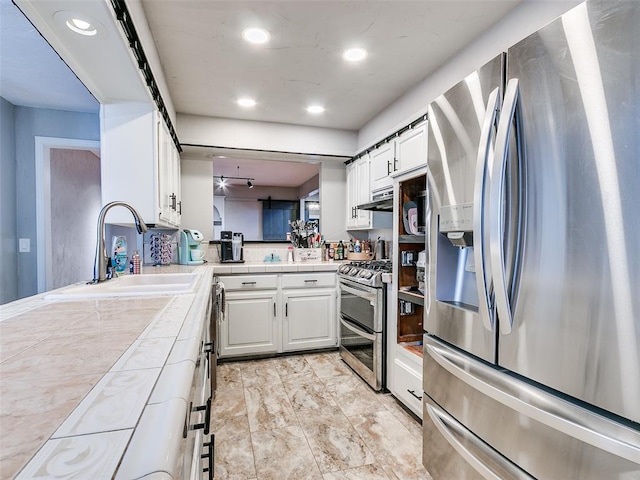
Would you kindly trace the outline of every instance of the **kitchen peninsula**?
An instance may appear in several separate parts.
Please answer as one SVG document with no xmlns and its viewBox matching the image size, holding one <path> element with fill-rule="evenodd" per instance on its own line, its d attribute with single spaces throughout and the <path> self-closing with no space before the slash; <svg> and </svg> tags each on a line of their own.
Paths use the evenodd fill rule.
<svg viewBox="0 0 640 480">
<path fill-rule="evenodd" d="M 251 263 L 226 265 L 208 263 L 202 266 L 143 267 L 143 274 L 194 273 L 199 277 L 193 289 L 180 294 L 162 294 L 122 297 L 111 296 L 61 299 L 67 287 L 19 300 L 0 307 L 0 380 L 2 436 L 0 440 L 0 478 L 33 478 L 63 472 L 54 469 L 72 469 L 83 478 L 127 478 L 172 470 L 177 472 L 185 468 L 180 445 L 192 378 L 183 367 L 197 365 L 201 335 L 208 327 L 212 279 L 218 275 L 259 278 L 260 274 L 275 273 L 319 272 L 323 275 L 331 274 L 340 263 Z M 146 424 L 162 428 L 166 443 L 146 452 L 141 462 L 137 443 L 153 438 L 154 432 L 141 432 L 144 418 L 160 411 L 164 422 Z"/>
</svg>

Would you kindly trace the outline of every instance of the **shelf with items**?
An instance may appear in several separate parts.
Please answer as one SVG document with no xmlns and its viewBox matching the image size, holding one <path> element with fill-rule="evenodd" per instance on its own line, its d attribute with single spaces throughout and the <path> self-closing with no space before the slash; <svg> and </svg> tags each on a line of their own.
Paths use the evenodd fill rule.
<svg viewBox="0 0 640 480">
<path fill-rule="evenodd" d="M 424 293 L 418 287 L 425 288 L 420 283 L 418 277 L 420 252 L 425 251 L 424 213 L 419 210 L 424 209 L 424 202 L 426 186 L 426 175 L 419 175 L 399 183 L 398 208 L 399 212 L 397 226 L 398 235 L 397 258 L 398 271 L 397 276 L 397 295 L 398 307 L 396 340 L 398 345 L 404 348 L 413 355 L 422 356 L 422 345 L 424 306 Z"/>
</svg>

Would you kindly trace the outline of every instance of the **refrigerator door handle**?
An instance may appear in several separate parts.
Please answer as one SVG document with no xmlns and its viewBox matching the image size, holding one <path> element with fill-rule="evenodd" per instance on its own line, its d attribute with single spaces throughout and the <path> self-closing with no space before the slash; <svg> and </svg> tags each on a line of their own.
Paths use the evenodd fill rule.
<svg viewBox="0 0 640 480">
<path fill-rule="evenodd" d="M 479 143 L 474 191 L 474 205 L 480 208 L 474 208 L 473 224 L 474 238 L 474 257 L 476 268 L 476 279 L 479 296 L 479 311 L 485 328 L 492 332 L 494 328 L 494 317 L 492 313 L 491 284 L 487 280 L 491 273 L 485 249 L 485 245 L 489 239 L 485 227 L 488 214 L 488 203 L 486 199 L 486 186 L 489 173 L 487 169 L 491 167 L 490 156 L 492 152 L 493 128 L 495 124 L 500 105 L 499 100 L 500 87 L 496 87 L 491 93 L 488 99 Z"/>
<path fill-rule="evenodd" d="M 425 336 L 424 345 L 425 354 L 458 379 L 497 402 L 510 408 L 522 415 L 530 418 L 557 431 L 612 454 L 636 463 L 640 457 L 640 433 L 576 405 L 563 400 L 553 395 L 470 358 Z"/>
<path fill-rule="evenodd" d="M 425 409 L 434 425 L 440 433 L 455 450 L 461 456 L 484 478 L 492 480 L 502 480 L 507 473 L 511 479 L 534 480 L 531 476 L 516 466 L 462 426 L 452 417 L 444 411 L 426 402 Z"/>
<path fill-rule="evenodd" d="M 503 212 L 504 188 L 511 130 L 516 111 L 519 95 L 518 79 L 511 79 L 507 84 L 502 111 L 499 122 L 495 144 L 495 153 L 492 161 L 489 200 L 489 229 L 491 266 L 494 283 L 494 294 L 500 329 L 501 334 L 510 334 L 513 326 L 513 316 L 508 290 L 505 260 Z"/>
</svg>

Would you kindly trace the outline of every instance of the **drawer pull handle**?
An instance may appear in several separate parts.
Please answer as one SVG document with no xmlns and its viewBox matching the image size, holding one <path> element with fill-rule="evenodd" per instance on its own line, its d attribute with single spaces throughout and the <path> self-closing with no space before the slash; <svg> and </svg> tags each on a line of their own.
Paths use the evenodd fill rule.
<svg viewBox="0 0 640 480">
<path fill-rule="evenodd" d="M 204 423 L 194 424 L 191 429 L 193 430 L 203 429 L 205 436 L 209 434 L 210 425 L 211 405 L 211 397 L 209 397 L 205 405 L 201 406 L 193 407 L 193 411 L 200 411 L 205 410 L 205 418 Z"/>
<path fill-rule="evenodd" d="M 408 392 L 417 399 L 421 401 L 422 401 L 422 396 L 418 396 L 415 392 L 414 390 L 407 389 Z"/>
<path fill-rule="evenodd" d="M 308 279 L 303 281 L 305 282 L 303 283 L 316 283 L 319 281 L 316 279 Z"/>
<path fill-rule="evenodd" d="M 201 455 L 201 459 L 208 459 L 208 466 L 205 468 L 203 468 L 203 473 L 208 473 L 208 480 L 213 480 L 214 470 L 214 455 L 215 451 L 214 448 L 215 438 L 214 434 L 212 434 L 209 442 L 204 442 L 203 447 L 207 448 L 207 453 Z"/>
<path fill-rule="evenodd" d="M 254 285 L 258 282 L 253 281 L 251 282 L 242 282 L 242 285 Z"/>
</svg>

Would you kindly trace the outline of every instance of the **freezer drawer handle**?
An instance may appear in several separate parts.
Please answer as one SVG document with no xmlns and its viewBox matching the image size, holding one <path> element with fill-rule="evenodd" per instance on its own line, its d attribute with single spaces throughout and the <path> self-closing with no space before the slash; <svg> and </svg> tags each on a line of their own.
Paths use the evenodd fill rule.
<svg viewBox="0 0 640 480">
<path fill-rule="evenodd" d="M 427 403 L 425 407 L 430 418 L 437 429 L 454 449 L 481 475 L 487 479 L 500 480 L 504 478 L 504 473 L 508 474 L 510 479 L 535 480 L 531 476 L 504 458 L 494 450 L 458 424 L 456 420 L 443 411 Z M 485 461 L 480 460 L 471 450 L 481 453 Z M 492 468 L 492 465 L 487 464 L 486 459 L 491 459 L 496 468 Z M 464 439 L 464 443 L 459 438 Z"/>
<path fill-rule="evenodd" d="M 413 390 L 407 389 L 407 390 L 412 396 L 416 398 L 416 399 L 421 401 L 423 397 L 422 396 L 418 396 L 415 392 L 415 390 Z"/>
<path fill-rule="evenodd" d="M 538 422 L 583 442 L 635 463 L 640 457 L 640 433 L 564 401 L 533 386 L 492 369 L 430 339 L 425 337 L 425 352 L 443 368 L 463 382 L 492 399 Z"/>
<path fill-rule="evenodd" d="M 251 281 L 253 282 L 242 282 L 242 285 L 250 286 L 251 285 L 256 285 L 257 282 L 255 281 Z"/>
<path fill-rule="evenodd" d="M 316 279 L 308 279 L 304 280 L 304 283 L 316 283 L 319 281 Z"/>
</svg>

